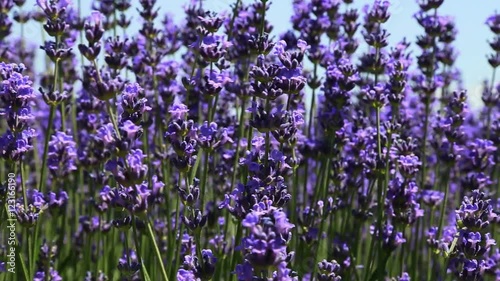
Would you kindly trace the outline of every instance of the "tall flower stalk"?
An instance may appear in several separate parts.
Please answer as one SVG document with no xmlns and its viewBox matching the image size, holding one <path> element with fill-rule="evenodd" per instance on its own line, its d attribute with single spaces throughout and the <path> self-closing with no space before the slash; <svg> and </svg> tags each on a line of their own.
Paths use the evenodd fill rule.
<svg viewBox="0 0 500 281">
<path fill-rule="evenodd" d="M 289 30 L 283 32 L 273 25 L 276 3 L 266 0 L 236 1 L 223 12 L 223 2 L 187 1 L 182 14 L 164 14 L 164 2 L 152 0 L 115 0 L 77 1 L 74 8 L 68 0 L 38 0 L 33 10 L 22 0 L 0 0 L 0 227 L 7 232 L 0 244 L 0 272 L 5 280 L 96 280 L 267 281 L 330 280 L 496 280 L 500 274 L 500 255 L 495 240 L 498 233 L 500 122 L 497 84 L 499 15 L 489 17 L 485 26 L 493 32 L 488 59 L 494 73 L 483 89 L 484 108 L 476 115 L 469 103 L 472 95 L 463 89 L 454 43 L 459 33 L 452 17 L 442 15 L 444 0 L 419 0 L 415 18 L 425 33 L 415 38 L 395 38 L 387 28 L 395 10 L 390 1 L 374 0 L 360 10 L 354 0 L 294 0 Z M 41 43 L 47 69 L 40 73 L 26 23 L 32 20 L 40 25 L 47 42 Z M 79 55 L 73 54 L 76 41 Z"/>
</svg>

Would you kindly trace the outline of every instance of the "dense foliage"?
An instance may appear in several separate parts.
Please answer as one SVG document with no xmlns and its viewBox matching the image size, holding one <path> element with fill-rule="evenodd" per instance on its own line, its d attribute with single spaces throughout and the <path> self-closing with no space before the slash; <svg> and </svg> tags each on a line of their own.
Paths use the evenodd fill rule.
<svg viewBox="0 0 500 281">
<path fill-rule="evenodd" d="M 238 280 L 245 281 L 268 280 L 368 281 L 383 280 L 500 280 L 500 252 L 497 247 L 500 182 L 500 84 L 495 84 L 495 71 L 500 64 L 500 14 L 494 14 L 485 21 L 491 32 L 491 53 L 487 58 L 493 73 L 483 88 L 484 108 L 479 112 L 469 111 L 467 92 L 461 89 L 460 72 L 455 65 L 457 53 L 453 45 L 457 32 L 453 19 L 439 11 L 444 0 L 417 0 L 420 9 L 415 15 L 423 33 L 390 46 L 385 25 L 390 16 L 390 2 L 376 0 L 360 11 L 352 7 L 353 0 L 294 0 L 290 31 L 271 37 L 273 27 L 266 12 L 272 4 L 269 0 L 235 1 L 223 14 L 205 10 L 203 0 L 186 3 L 183 24 L 159 13 L 160 0 L 94 0 L 91 15 L 81 15 L 82 7 L 91 1 L 37 0 L 34 7 L 22 0 L 0 0 L 0 280 L 58 281 L 63 280 Z M 43 33 L 43 44 L 23 35 L 26 22 L 37 21 Z M 46 57 L 34 57 L 39 44 Z M 130 33 L 131 25 L 140 26 L 137 34 Z"/>
</svg>

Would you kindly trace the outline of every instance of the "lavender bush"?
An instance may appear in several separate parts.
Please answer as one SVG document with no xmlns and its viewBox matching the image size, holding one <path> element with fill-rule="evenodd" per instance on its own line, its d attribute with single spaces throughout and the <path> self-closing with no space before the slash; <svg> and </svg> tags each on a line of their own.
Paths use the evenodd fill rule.
<svg viewBox="0 0 500 281">
<path fill-rule="evenodd" d="M 500 64 L 500 14 L 493 14 L 485 21 L 491 32 L 489 61 L 493 77 L 485 82 L 482 97 L 485 106 L 479 113 L 469 110 L 467 92 L 462 89 L 454 45 L 457 32 L 453 19 L 439 10 L 444 0 L 419 0 L 415 16 L 422 33 L 390 46 L 385 25 L 390 16 L 389 1 L 376 0 L 360 11 L 352 7 L 353 0 L 294 0 L 290 30 L 277 38 L 270 35 L 274 27 L 265 13 L 272 4 L 270 0 L 236 1 L 223 13 L 208 11 L 201 0 L 186 3 L 183 24 L 158 13 L 163 1 L 94 0 L 91 15 L 81 15 L 82 7 L 91 1 L 37 0 L 34 7 L 21 0 L 0 0 L 0 228 L 0 280 L 35 280 L 39 281 L 170 280 L 237 280 L 246 281 L 269 280 L 367 281 L 386 280 L 500 280 L 500 253 L 495 241 L 498 236 L 500 179 L 500 84 L 495 84 L 495 72 Z M 34 42 L 22 32 L 27 21 L 38 21 L 45 42 Z M 138 34 L 130 33 L 130 25 L 141 25 Z M 43 50 L 45 57 L 35 56 L 38 47 Z"/>
</svg>

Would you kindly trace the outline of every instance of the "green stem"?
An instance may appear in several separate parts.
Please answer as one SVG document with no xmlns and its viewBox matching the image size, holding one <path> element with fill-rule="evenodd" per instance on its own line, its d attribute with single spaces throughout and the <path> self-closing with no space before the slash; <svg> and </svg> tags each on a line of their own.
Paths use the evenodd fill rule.
<svg viewBox="0 0 500 281">
<path fill-rule="evenodd" d="M 33 280 L 30 277 L 29 272 L 27 268 L 25 263 L 23 254 L 19 251 L 18 257 L 21 264 L 21 269 L 24 276 L 25 280 Z"/>
<path fill-rule="evenodd" d="M 370 243 L 369 252 L 367 258 L 365 262 L 366 266 L 364 281 L 367 281 L 372 268 L 372 264 L 374 263 L 372 256 L 373 257 L 375 245 L 375 237 L 372 235 L 370 238 Z"/>
<path fill-rule="evenodd" d="M 132 226 L 134 243 L 136 247 L 136 254 L 139 261 L 141 265 L 141 273 L 142 279 L 146 281 L 150 281 L 150 279 L 148 273 L 141 255 L 141 248 L 140 244 L 138 240 L 138 236 L 136 223 L 136 219 L 134 214 L 131 214 L 132 218 Z"/>
<path fill-rule="evenodd" d="M 240 141 L 243 137 L 244 128 L 245 124 L 244 125 L 246 99 L 243 98 L 241 101 L 241 108 L 238 125 L 238 138 L 236 144 L 236 150 L 235 157 L 233 165 L 233 170 L 231 182 L 231 190 L 235 189 L 234 188 L 234 185 L 236 181 L 238 165 L 239 161 L 239 155 L 241 147 L 240 145 Z"/>
<path fill-rule="evenodd" d="M 377 178 L 377 228 L 381 236 L 382 230 L 383 210 L 384 208 L 383 203 L 385 184 L 385 179 L 387 178 L 382 178 L 381 173 Z M 382 150 L 381 137 L 380 126 L 381 128 L 380 119 L 380 113 L 381 109 L 378 105 L 376 108 L 376 116 L 377 138 L 377 152 L 380 159 L 382 158 Z M 382 259 L 383 252 L 383 247 L 381 239 L 378 239 L 378 264 L 376 272 L 381 275 L 382 266 L 384 266 L 387 261 Z"/>
<path fill-rule="evenodd" d="M 265 30 L 265 22 L 266 8 L 267 8 L 266 6 L 267 0 L 262 0 L 263 6 L 262 18 L 261 25 L 260 36 L 261 38 L 264 34 Z"/>
<path fill-rule="evenodd" d="M 101 227 L 102 220 L 100 212 L 98 216 L 97 236 L 95 243 L 96 243 L 96 254 L 97 256 L 101 256 L 101 238 L 102 234 L 101 229 L 102 225 Z M 98 276 L 99 270 L 99 261 L 102 259 L 97 259 L 96 263 L 95 264 L 95 276 Z"/>
<path fill-rule="evenodd" d="M 377 280 L 382 281 L 384 280 L 385 270 L 387 263 L 391 254 L 390 252 L 381 252 L 379 255 L 379 257 L 378 266 L 376 270 L 372 275 L 370 279 L 370 281 L 374 281 Z"/>
<path fill-rule="evenodd" d="M 327 177 L 327 175 L 329 167 L 329 163 L 330 161 L 326 158 L 328 157 L 322 157 L 321 160 L 320 164 L 318 169 L 319 171 L 318 175 L 320 176 L 319 181 L 320 186 L 319 188 L 315 188 L 313 195 L 312 202 L 312 204 L 314 204 L 319 200 L 317 199 L 322 198 L 323 192 L 323 186 L 322 184 L 324 180 L 324 177 Z"/>
<path fill-rule="evenodd" d="M 33 237 L 31 237 L 31 232 L 26 228 L 24 229 L 26 236 L 26 243 L 28 247 L 28 266 L 29 264 L 28 272 L 30 275 L 32 280 L 35 273 L 35 268 L 34 263 L 35 265 L 35 259 L 33 256 L 33 248 L 32 244 Z"/>
<path fill-rule="evenodd" d="M 116 132 L 116 135 L 118 139 L 121 139 L 120 131 L 119 130 L 116 119 L 111 106 L 110 100 L 107 100 L 106 103 L 106 108 L 110 117 L 111 121 Z"/>
<path fill-rule="evenodd" d="M 47 164 L 49 142 L 51 134 L 51 129 L 52 129 L 55 112 L 55 106 L 51 104 L 50 108 L 48 124 L 47 130 L 45 136 L 44 151 L 41 169 L 41 173 L 39 185 L 39 188 L 38 188 L 40 192 L 45 192 L 45 172 Z"/>
<path fill-rule="evenodd" d="M 243 229 L 241 224 L 237 224 L 237 226 L 236 237 L 234 241 L 234 242 L 236 246 L 239 242 L 240 243 L 243 233 Z M 235 250 L 233 250 L 230 266 L 230 270 L 228 270 L 228 273 L 231 274 L 230 272 L 234 270 L 237 260 L 237 251 Z M 234 280 L 235 275 L 230 275 L 231 277 L 227 279 Z"/>
<path fill-rule="evenodd" d="M 418 269 L 417 271 L 419 255 L 419 251 L 414 250 L 412 253 L 411 258 L 411 265 L 412 269 L 411 273 L 411 277 L 418 280 L 417 278 L 417 274 L 419 274 Z M 420 242 L 419 235 L 420 237 L 421 228 L 423 228 L 423 226 L 421 226 L 421 220 L 417 220 L 416 225 L 416 230 L 414 244 L 414 249 L 420 249 L 419 246 Z"/>
<path fill-rule="evenodd" d="M 427 264 L 428 262 L 427 271 L 427 275 L 426 273 L 427 279 L 425 280 L 432 280 L 431 277 L 433 264 L 432 253 L 432 249 L 429 247 L 427 247 Z M 434 208 L 431 208 L 430 212 L 430 216 L 429 221 L 430 221 L 430 225 L 432 225 L 434 213 Z M 437 237 L 438 239 L 440 238 L 438 237 Z"/>
<path fill-rule="evenodd" d="M 317 264 L 319 260 L 321 250 L 325 249 L 327 247 L 322 247 L 322 242 L 323 242 L 321 238 L 323 235 L 323 234 L 327 219 L 326 216 L 322 219 L 320 226 L 318 234 L 318 247 L 316 248 L 316 252 L 314 256 L 315 258 L 314 257 L 313 271 L 311 276 L 315 276 L 318 268 Z"/>
<path fill-rule="evenodd" d="M 268 131 L 266 132 L 265 141 L 265 154 L 264 159 L 266 167 L 268 167 L 269 156 L 270 150 L 270 132 Z M 265 110 L 266 108 L 266 112 L 269 116 L 271 109 L 270 104 L 270 100 L 268 99 L 266 99 Z"/>
<path fill-rule="evenodd" d="M 217 95 L 216 93 L 215 98 L 213 105 L 211 104 L 212 102 L 212 98 L 209 97 L 208 100 L 208 121 L 209 123 L 214 120 L 213 119 L 215 114 L 217 102 L 218 102 L 218 93 Z M 213 62 L 210 63 L 209 72 L 209 79 L 211 79 L 213 70 Z"/>
<path fill-rule="evenodd" d="M 315 102 L 316 94 L 315 96 L 316 88 L 316 87 L 312 89 L 312 95 L 311 100 L 309 117 L 307 131 L 308 129 L 307 134 L 308 138 L 310 138 L 312 132 L 311 131 L 313 123 L 315 106 Z M 314 83 L 316 83 L 317 78 L 317 74 L 318 64 L 314 62 L 313 79 Z"/>
<path fill-rule="evenodd" d="M 175 236 L 176 231 L 179 230 L 179 237 L 174 240 L 178 240 L 182 239 L 183 233 L 183 228 L 184 224 L 180 221 L 180 201 L 181 200 L 177 199 L 176 206 L 176 216 L 175 225 L 176 223 L 175 229 L 173 232 L 173 236 Z M 175 273 L 179 266 L 181 257 L 180 254 L 180 249 L 181 243 L 175 243 L 175 250 L 172 254 L 172 258 L 174 261 L 174 265 L 171 269 L 170 273 L 172 278 L 175 276 Z M 187 172 L 186 174 L 182 175 L 179 176 L 179 181 L 182 181 L 182 177 L 184 176 L 186 188 L 189 188 L 189 181 Z"/>
<path fill-rule="evenodd" d="M 425 102 L 425 106 L 424 129 L 424 134 L 422 144 L 422 155 L 421 159 L 422 165 L 421 164 L 422 170 L 420 183 L 420 187 L 424 187 L 427 174 L 427 158 L 426 153 L 428 133 L 429 120 L 430 108 L 430 103 L 431 97 L 427 95 Z M 433 74 L 436 70 L 434 66 L 437 49 L 436 46 L 436 41 L 434 37 L 432 39 L 433 50 L 431 60 L 431 72 L 427 77 L 427 82 L 430 84 L 433 78 Z M 436 21 L 437 18 L 437 9 L 434 9 L 434 14 L 433 16 Z"/>
<path fill-rule="evenodd" d="M 299 189 L 299 176 L 298 169 L 294 166 L 293 173 L 293 187 L 292 202 L 291 211 L 292 209 L 291 215 L 291 219 L 292 223 L 296 224 L 297 222 L 297 212 L 295 211 L 297 206 L 297 199 L 299 192 L 298 187 Z M 295 236 L 292 236 L 292 241 L 294 241 L 294 246 L 295 246 L 297 235 L 293 235 Z"/>
<path fill-rule="evenodd" d="M 127 264 L 130 268 L 131 263 L 130 254 L 131 250 L 128 243 L 128 238 L 127 231 L 129 230 L 126 230 L 122 233 L 124 233 L 124 243 L 125 251 L 127 258 Z"/>
<path fill-rule="evenodd" d="M 201 249 L 202 248 L 201 241 L 201 237 L 200 239 L 201 233 L 201 229 L 196 229 L 193 234 L 193 238 L 194 236 L 196 247 L 195 245 L 197 255 L 199 260 L 199 261 L 203 261 L 203 259 Z M 200 262 L 202 268 L 203 268 L 203 264 L 204 263 Z"/>
<path fill-rule="evenodd" d="M 207 182 L 208 178 L 209 162 L 209 153 L 207 149 L 204 154 L 204 164 L 202 176 L 200 195 L 201 195 L 200 202 L 200 210 L 203 210 L 205 201 L 205 196 L 207 192 Z"/>
<path fill-rule="evenodd" d="M 323 164 L 325 168 L 320 179 L 320 183 L 321 196 L 320 198 L 326 198 L 329 182 L 330 161 L 331 160 L 326 157 L 325 158 Z M 325 247 L 321 247 L 321 242 L 322 242 L 321 238 L 325 227 L 327 219 L 328 220 L 326 215 L 325 214 L 321 222 L 320 227 L 318 234 L 318 248 L 316 248 L 315 259 L 314 258 L 313 271 L 312 276 L 315 276 L 317 268 L 317 264 L 320 252 L 323 249 L 325 249 Z M 312 202 L 315 204 L 316 200 Z"/>
<path fill-rule="evenodd" d="M 82 9 L 81 0 L 78 0 L 77 4 L 78 10 L 77 8 L 78 14 L 78 18 L 81 19 L 81 13 Z M 84 61 L 84 57 L 82 52 L 80 52 L 80 58 L 82 74 L 83 77 L 84 71 L 84 67 L 83 63 Z M 85 31 L 80 30 L 79 35 L 79 40 L 80 44 L 84 44 L 84 39 L 83 41 Z"/>
<path fill-rule="evenodd" d="M 228 34 L 228 40 L 229 42 L 232 38 L 234 26 L 234 23 L 238 14 L 238 9 L 241 2 L 241 0 L 237 0 L 235 5 L 233 9 L 232 17 L 229 26 L 230 26 Z"/>
<path fill-rule="evenodd" d="M 438 232 L 437 236 L 438 240 L 441 236 L 442 231 L 444 223 L 445 214 L 448 203 L 449 188 L 448 184 L 450 169 L 447 169 L 447 172 L 444 173 L 444 177 L 443 181 L 442 186 L 444 186 L 444 191 L 445 193 L 440 212 L 440 216 Z"/>
<path fill-rule="evenodd" d="M 92 63 L 95 69 L 98 80 L 98 82 L 103 83 L 102 76 L 101 77 L 100 71 L 98 67 L 97 62 L 96 60 L 93 60 Z"/>
<path fill-rule="evenodd" d="M 91 233 L 87 233 L 87 237 L 86 242 L 87 246 L 85 249 L 84 256 L 85 266 L 83 267 L 85 271 L 89 271 L 91 270 L 91 266 L 92 246 L 92 235 Z M 84 272 L 81 272 L 81 274 L 84 274 Z M 129 264 L 130 266 L 130 261 Z"/>
<path fill-rule="evenodd" d="M 197 68 L 197 61 L 200 55 L 200 51 L 199 51 L 202 44 L 202 38 L 199 38 L 199 42 L 197 48 L 192 51 L 195 53 L 195 56 L 191 70 L 190 76 L 190 80 L 192 80 L 195 72 Z M 190 92 L 189 88 L 188 91 L 186 91 L 185 99 L 184 104 L 189 107 L 189 96 Z M 198 113 L 201 114 L 201 111 Z"/>
<path fill-rule="evenodd" d="M 61 129 L 63 132 L 66 131 L 66 118 L 65 103 L 63 100 L 60 105 L 61 121 Z M 63 80 L 61 76 L 62 75 L 57 75 L 58 79 L 57 82 L 58 86 L 58 90 L 61 94 L 63 90 L 63 86 L 62 84 Z M 61 62 L 56 61 L 56 71 L 61 71 L 60 67 L 57 67 L 57 65 Z"/>
<path fill-rule="evenodd" d="M 217 95 L 219 94 L 215 95 L 215 98 L 212 106 L 211 107 L 211 112 L 209 118 L 210 118 L 209 120 L 210 122 L 214 120 L 216 109 L 218 103 L 219 95 Z"/>
<path fill-rule="evenodd" d="M 168 275 L 165 268 L 161 255 L 160 251 L 155 238 L 155 235 L 152 228 L 149 218 L 148 217 L 147 222 L 148 234 L 150 239 L 153 244 L 154 249 L 155 253 L 156 256 L 160 265 L 160 267 L 162 274 L 164 280 L 169 281 Z"/>
<path fill-rule="evenodd" d="M 264 159 L 266 167 L 268 167 L 270 148 L 270 132 L 268 131 L 266 132 L 265 141 L 265 154 Z"/>
<path fill-rule="evenodd" d="M 21 184 L 22 188 L 23 198 L 23 202 L 25 211 L 28 211 L 28 203 L 27 192 L 25 184 L 24 169 L 22 160 L 20 160 L 18 169 L 19 168 Z"/>
<path fill-rule="evenodd" d="M 425 184 L 427 168 L 427 163 L 426 165 L 427 160 L 426 153 L 427 142 L 428 132 L 428 124 L 429 120 L 430 106 L 429 101 L 426 101 L 425 108 L 424 128 L 424 132 L 422 144 L 422 155 L 421 159 L 422 165 L 421 164 L 422 170 L 420 183 L 420 187 L 423 187 Z"/>
<path fill-rule="evenodd" d="M 377 137 L 377 152 L 379 157 L 382 157 L 382 151 L 381 146 L 382 148 L 381 139 L 381 131 L 380 129 L 381 125 L 380 116 L 381 110 L 379 106 L 377 106 L 376 109 L 376 119 Z"/>
<path fill-rule="evenodd" d="M 447 276 L 448 262 L 448 258 L 445 258 L 444 261 L 442 271 L 442 276 L 441 280 L 447 280 Z"/>
<path fill-rule="evenodd" d="M 404 264 L 405 256 L 405 249 L 404 245 L 405 244 L 401 245 L 400 260 L 399 258 L 400 268 L 399 275 L 403 275 L 402 274 L 405 270 L 404 271 L 405 263 Z M 402 231 L 402 232 L 404 236 L 404 229 L 405 231 L 404 227 Z"/>
<path fill-rule="evenodd" d="M 31 266 L 32 264 L 34 265 L 33 250 L 31 240 L 32 240 L 31 233 L 28 228 L 24 228 L 25 234 L 27 239 L 26 244 L 28 251 L 28 266 L 29 264 L 28 273 L 30 277 L 32 277 L 34 273 L 32 274 L 30 273 L 34 272 L 34 266 Z M 19 166 L 18 166 L 20 174 L 20 178 L 21 182 L 23 197 L 24 211 L 28 213 L 28 202 L 26 186 L 25 184 L 24 167 L 22 160 L 22 159 L 19 162 Z"/>
<path fill-rule="evenodd" d="M 40 248 L 38 247 L 36 247 L 40 231 L 40 223 L 37 223 L 34 228 L 34 232 L 33 247 L 34 252 L 33 253 L 33 257 L 38 257 Z M 35 259 L 31 261 L 32 263 L 31 265 L 30 263 L 30 268 L 35 268 Z"/>
</svg>

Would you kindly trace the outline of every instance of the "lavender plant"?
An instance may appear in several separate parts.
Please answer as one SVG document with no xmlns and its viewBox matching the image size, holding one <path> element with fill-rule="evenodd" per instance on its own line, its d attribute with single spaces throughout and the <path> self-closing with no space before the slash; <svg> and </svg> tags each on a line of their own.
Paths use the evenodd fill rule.
<svg viewBox="0 0 500 281">
<path fill-rule="evenodd" d="M 495 80 L 500 61 L 500 15 L 494 14 L 485 21 L 492 34 L 487 62 L 492 66 L 492 78 L 485 82 L 482 97 L 485 106 L 478 113 L 469 108 L 469 94 L 463 89 L 454 42 L 458 34 L 452 17 L 440 13 L 444 0 L 419 0 L 415 18 L 424 34 L 390 43 L 386 22 L 391 19 L 391 2 L 374 0 L 360 10 L 353 7 L 352 0 L 294 0 L 290 31 L 276 35 L 268 12 L 271 0 L 236 1 L 224 11 L 207 11 L 205 1 L 193 0 L 185 5 L 182 23 L 169 14 L 162 15 L 161 0 L 96 0 L 92 1 L 38 0 L 33 7 L 20 0 L 0 0 L 0 280 L 100 280 L 188 281 L 229 280 L 249 281 L 328 280 L 380 281 L 385 280 L 500 280 L 500 251 L 496 245 L 500 212 L 500 84 Z M 24 33 L 24 24 L 35 21 L 43 32 L 44 43 L 33 42 Z M 83 16 L 84 4 L 94 11 Z M 39 44 L 42 56 L 31 46 Z"/>
</svg>

